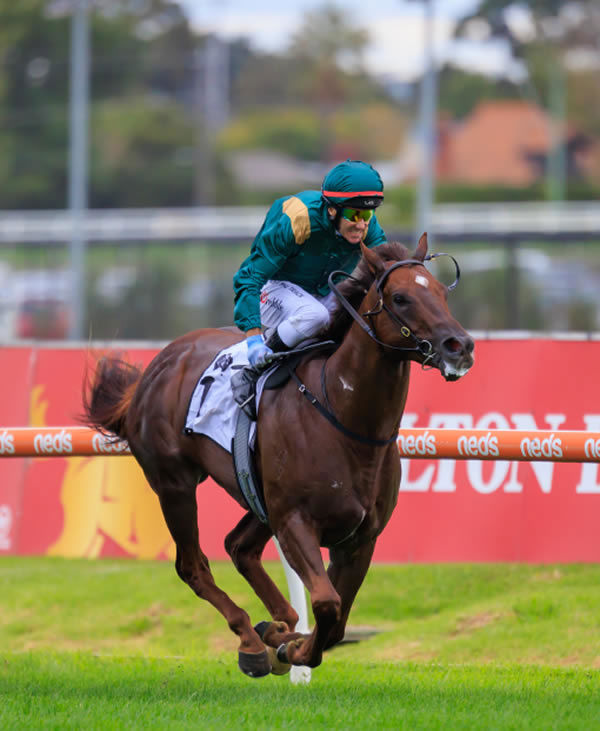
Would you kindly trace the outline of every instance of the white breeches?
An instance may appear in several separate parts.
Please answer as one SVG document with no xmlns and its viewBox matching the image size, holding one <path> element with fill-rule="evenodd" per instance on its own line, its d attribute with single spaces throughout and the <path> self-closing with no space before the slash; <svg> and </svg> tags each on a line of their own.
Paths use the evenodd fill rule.
<svg viewBox="0 0 600 731">
<path fill-rule="evenodd" d="M 302 341 L 313 337 L 329 323 L 331 313 L 335 306 L 335 297 L 332 292 L 324 297 L 316 297 L 306 292 L 299 286 L 286 281 L 268 280 L 261 290 L 260 305 L 261 320 L 264 328 L 269 329 L 276 328 L 279 336 L 285 345 L 292 348 Z"/>
</svg>

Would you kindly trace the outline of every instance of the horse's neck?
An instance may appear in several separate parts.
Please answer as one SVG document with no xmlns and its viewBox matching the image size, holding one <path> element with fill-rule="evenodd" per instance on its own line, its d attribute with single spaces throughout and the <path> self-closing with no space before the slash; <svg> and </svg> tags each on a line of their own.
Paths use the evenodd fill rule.
<svg viewBox="0 0 600 731">
<path fill-rule="evenodd" d="M 326 370 L 326 384 L 328 399 L 337 418 L 346 426 L 360 433 L 378 438 L 388 438 L 398 424 L 403 412 L 409 385 L 410 362 L 395 362 L 385 355 L 382 349 L 359 327 L 353 325 L 341 345 L 328 362 Z"/>
</svg>

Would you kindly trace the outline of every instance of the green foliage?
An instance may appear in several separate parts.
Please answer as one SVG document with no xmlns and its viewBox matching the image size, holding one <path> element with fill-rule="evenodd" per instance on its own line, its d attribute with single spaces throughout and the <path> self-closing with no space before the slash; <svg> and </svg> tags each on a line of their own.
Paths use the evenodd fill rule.
<svg viewBox="0 0 600 731">
<path fill-rule="evenodd" d="M 394 156 L 407 125 L 406 116 L 391 104 L 382 102 L 354 106 L 333 112 L 325 118 L 309 108 L 292 106 L 281 108 L 275 114 L 273 109 L 255 109 L 239 116 L 222 131 L 219 137 L 220 150 L 223 154 L 243 150 L 261 149 L 278 152 L 303 160 L 310 161 L 325 158 L 333 145 L 344 154 L 366 160 L 387 159 Z"/>
<path fill-rule="evenodd" d="M 128 98 L 97 103 L 91 122 L 92 144 L 92 185 L 90 193 L 90 207 L 140 207 L 152 205 L 155 200 L 165 206 L 191 205 L 193 190 L 193 128 L 191 120 L 182 115 L 181 110 L 176 104 L 165 99 L 133 96 Z"/>
<path fill-rule="evenodd" d="M 311 160 L 318 159 L 322 152 L 322 142 L 318 118 L 309 110 L 301 107 L 287 107 L 274 114 L 272 110 L 256 110 L 239 117 L 220 134 L 220 143 L 221 149 L 230 151 L 241 150 L 262 149 L 287 153 L 300 159 Z"/>
<path fill-rule="evenodd" d="M 553 97 L 562 76 L 567 77 L 567 69 L 573 69 L 568 73 L 567 118 L 576 120 L 580 129 L 591 134 L 597 134 L 600 127 L 600 112 L 597 104 L 589 102 L 600 94 L 600 78 L 596 70 L 575 69 L 572 64 L 567 63 L 567 56 L 597 54 L 597 40 L 600 35 L 600 15 L 594 2 L 575 2 L 571 0 L 527 0 L 517 3 L 512 0 L 479 0 L 475 9 L 458 24 L 455 33 L 460 37 L 469 37 L 471 29 L 477 24 L 486 31 L 489 37 L 507 40 L 514 57 L 524 62 L 529 78 L 521 86 L 523 94 L 533 102 L 556 112 Z M 530 32 L 522 33 L 522 24 L 510 23 L 507 11 L 516 5 L 528 13 Z"/>
<path fill-rule="evenodd" d="M 521 97 L 521 93 L 517 85 L 506 80 L 489 77 L 480 74 L 469 72 L 448 65 L 439 73 L 439 99 L 438 104 L 441 114 L 446 113 L 454 119 L 462 119 L 471 113 L 478 104 L 486 100 L 495 99 L 515 99 Z"/>
<path fill-rule="evenodd" d="M 167 0 L 138 3 L 117 0 L 107 9 L 90 12 L 91 90 L 90 124 L 94 147 L 90 169 L 90 201 L 92 205 L 186 205 L 193 200 L 192 172 L 182 148 L 191 146 L 192 126 L 188 110 L 175 98 L 185 84 L 191 85 L 190 55 L 196 44 L 180 6 Z M 63 208 L 67 203 L 68 127 L 69 104 L 70 18 L 60 4 L 42 0 L 28 0 L 17 3 L 0 0 L 0 152 L 0 208 Z M 158 91 L 163 95 L 157 103 Z"/>
</svg>

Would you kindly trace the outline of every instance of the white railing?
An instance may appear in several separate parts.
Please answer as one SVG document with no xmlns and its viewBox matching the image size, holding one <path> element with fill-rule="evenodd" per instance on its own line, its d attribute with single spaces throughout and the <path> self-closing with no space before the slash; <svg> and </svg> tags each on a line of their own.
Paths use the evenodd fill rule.
<svg viewBox="0 0 600 731">
<path fill-rule="evenodd" d="M 253 238 L 262 224 L 267 206 L 242 207 L 116 209 L 88 210 L 83 221 L 83 235 L 88 241 L 163 240 Z M 600 233 L 600 202 L 548 203 L 439 204 L 433 207 L 431 233 L 451 235 L 538 233 L 591 234 Z M 0 211 L 0 243 L 57 243 L 70 241 L 73 231 L 74 219 L 68 210 L 50 211 Z"/>
</svg>

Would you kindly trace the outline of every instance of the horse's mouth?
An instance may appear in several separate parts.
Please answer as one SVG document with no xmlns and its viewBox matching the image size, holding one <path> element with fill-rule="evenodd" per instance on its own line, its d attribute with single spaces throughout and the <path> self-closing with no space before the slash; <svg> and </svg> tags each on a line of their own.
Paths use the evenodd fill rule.
<svg viewBox="0 0 600 731">
<path fill-rule="evenodd" d="M 474 362 L 472 356 L 469 359 L 470 363 L 468 364 L 455 365 L 445 360 L 442 361 L 440 368 L 442 375 L 446 381 L 453 382 L 458 380 L 468 373 Z"/>
</svg>

